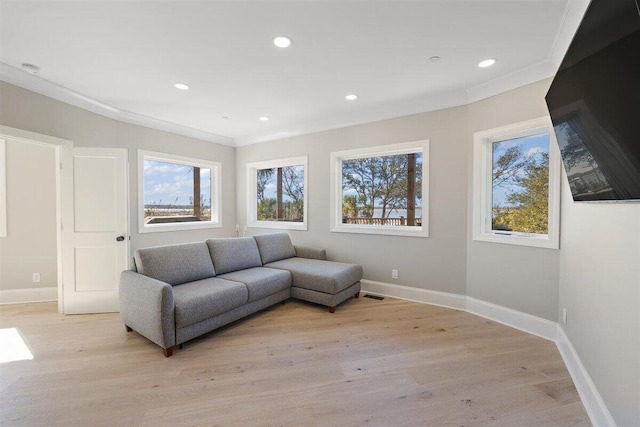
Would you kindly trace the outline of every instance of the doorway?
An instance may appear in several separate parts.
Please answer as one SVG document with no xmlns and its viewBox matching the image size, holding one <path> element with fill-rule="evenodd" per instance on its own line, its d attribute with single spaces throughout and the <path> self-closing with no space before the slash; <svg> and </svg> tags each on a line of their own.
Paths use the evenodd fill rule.
<svg viewBox="0 0 640 427">
<path fill-rule="evenodd" d="M 127 149 L 75 148 L 70 141 L 0 125 L 0 139 L 14 143 L 34 144 L 53 151 L 52 181 L 46 185 L 54 191 L 54 217 L 52 221 L 55 232 L 51 234 L 55 246 L 56 260 L 56 292 L 59 312 L 67 314 L 117 311 L 117 284 L 120 271 L 127 269 L 129 244 L 128 215 Z M 10 223 L 6 233 L 12 233 Z M 45 297 L 38 300 L 54 299 Z M 11 302 L 29 302 L 27 300 Z M 34 272 L 33 281 L 37 278 Z"/>
</svg>

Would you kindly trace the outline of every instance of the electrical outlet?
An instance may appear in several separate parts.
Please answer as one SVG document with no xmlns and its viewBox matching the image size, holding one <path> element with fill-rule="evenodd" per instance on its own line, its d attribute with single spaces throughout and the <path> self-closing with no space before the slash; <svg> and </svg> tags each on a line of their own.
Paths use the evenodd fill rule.
<svg viewBox="0 0 640 427">
<path fill-rule="evenodd" d="M 33 280 L 32 278 L 33 283 L 38 283 L 42 280 L 41 279 L 40 273 L 33 273 Z"/>
<path fill-rule="evenodd" d="M 398 269 L 392 269 L 392 279 L 398 279 L 399 275 L 399 273 Z"/>
<path fill-rule="evenodd" d="M 563 308 L 562 312 L 562 316 L 563 324 L 567 324 L 568 317 L 567 316 L 567 309 L 565 308 Z"/>
</svg>

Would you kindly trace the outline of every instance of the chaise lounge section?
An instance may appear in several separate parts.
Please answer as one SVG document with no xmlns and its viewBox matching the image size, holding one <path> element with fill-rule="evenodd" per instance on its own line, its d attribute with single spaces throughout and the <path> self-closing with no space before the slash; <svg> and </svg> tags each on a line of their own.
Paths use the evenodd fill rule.
<svg viewBox="0 0 640 427">
<path fill-rule="evenodd" d="M 331 313 L 335 313 L 335 307 L 352 296 L 359 296 L 361 286 L 360 281 L 364 273 L 360 265 L 326 261 L 326 251 L 293 246 L 288 235 L 284 233 L 253 236 L 256 241 L 265 267 L 288 271 L 292 276 L 291 297 L 328 306 Z"/>
<path fill-rule="evenodd" d="M 133 270 L 122 272 L 120 283 L 120 312 L 127 331 L 134 330 L 162 347 L 166 357 L 170 357 L 175 347 L 196 337 L 292 297 L 327 306 L 332 314 L 337 305 L 351 297 L 359 295 L 362 269 L 359 265 L 326 261 L 326 251 L 294 246 L 286 232 L 252 237 L 211 239 L 201 242 L 140 249 L 135 252 Z"/>
</svg>

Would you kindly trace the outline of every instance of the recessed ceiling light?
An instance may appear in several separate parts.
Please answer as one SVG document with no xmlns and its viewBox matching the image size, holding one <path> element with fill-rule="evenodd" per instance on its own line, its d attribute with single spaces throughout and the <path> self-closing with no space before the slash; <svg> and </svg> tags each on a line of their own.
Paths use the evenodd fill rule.
<svg viewBox="0 0 640 427">
<path fill-rule="evenodd" d="M 22 70 L 28 73 L 33 74 L 38 74 L 40 71 L 40 67 L 39 67 L 36 65 L 28 63 L 23 63 L 21 66 Z"/>
<path fill-rule="evenodd" d="M 432 62 L 436 62 L 440 60 L 440 57 L 438 56 L 433 56 L 429 58 L 429 61 Z"/>
<path fill-rule="evenodd" d="M 184 83 L 177 83 L 174 85 L 176 89 L 183 90 L 189 90 L 190 88 L 190 86 Z"/>
<path fill-rule="evenodd" d="M 281 48 L 285 48 L 289 47 L 292 43 L 292 39 L 286 36 L 278 36 L 273 39 L 273 41 L 274 45 Z"/>
<path fill-rule="evenodd" d="M 345 96 L 345 99 L 349 101 L 352 101 L 357 99 L 359 97 L 355 94 L 349 94 Z"/>
<path fill-rule="evenodd" d="M 221 118 L 225 120 L 228 120 L 230 118 L 227 116 L 222 116 Z"/>
<path fill-rule="evenodd" d="M 263 116 L 258 118 L 260 119 L 258 120 L 263 121 L 269 121 L 269 117 Z"/>
<path fill-rule="evenodd" d="M 482 61 L 478 63 L 478 67 L 483 68 L 489 67 L 495 64 L 496 63 L 496 59 L 492 58 L 491 59 L 487 59 Z"/>
</svg>

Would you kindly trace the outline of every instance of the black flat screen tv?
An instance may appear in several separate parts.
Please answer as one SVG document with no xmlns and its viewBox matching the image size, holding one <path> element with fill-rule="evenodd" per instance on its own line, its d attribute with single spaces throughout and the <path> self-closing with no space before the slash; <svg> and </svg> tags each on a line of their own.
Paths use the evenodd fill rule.
<svg viewBox="0 0 640 427">
<path fill-rule="evenodd" d="M 546 96 L 546 100 L 574 201 L 640 201 L 640 8 L 637 0 L 593 0 L 587 10 Z"/>
</svg>

